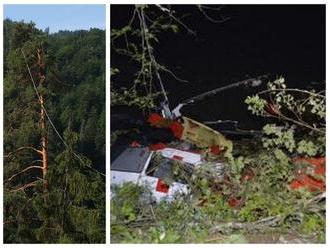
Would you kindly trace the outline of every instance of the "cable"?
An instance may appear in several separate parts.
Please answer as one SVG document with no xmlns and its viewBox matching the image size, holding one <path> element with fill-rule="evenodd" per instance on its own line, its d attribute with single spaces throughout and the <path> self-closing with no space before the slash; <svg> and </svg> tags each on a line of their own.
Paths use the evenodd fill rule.
<svg viewBox="0 0 330 248">
<path fill-rule="evenodd" d="M 65 141 L 56 128 L 49 115 L 46 109 L 42 103 L 41 106 L 43 109 L 45 113 L 47 118 L 53 129 L 59 138 L 66 147 L 66 148 L 70 149 L 72 153 L 84 166 L 85 164 L 82 158 L 71 149 L 70 148 L 69 146 Z M 36 84 L 34 80 L 29 66 L 24 52 L 22 48 L 21 49 L 21 50 L 26 66 L 27 67 L 30 78 L 33 84 L 34 89 L 37 96 L 39 100 L 39 102 L 41 98 L 37 88 Z M 93 168 L 88 166 L 88 168 L 89 168 L 98 173 L 102 175 L 102 176 L 106 176 L 106 175 Z"/>
</svg>

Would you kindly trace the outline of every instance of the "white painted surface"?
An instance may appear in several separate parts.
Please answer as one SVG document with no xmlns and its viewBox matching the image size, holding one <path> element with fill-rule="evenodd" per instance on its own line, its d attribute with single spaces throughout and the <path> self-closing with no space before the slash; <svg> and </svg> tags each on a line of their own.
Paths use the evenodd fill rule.
<svg viewBox="0 0 330 248">
<path fill-rule="evenodd" d="M 118 185 L 122 185 L 123 183 L 130 182 L 135 183 L 135 184 L 148 187 L 151 191 L 157 202 L 164 200 L 169 201 L 173 200 L 175 195 L 180 194 L 186 194 L 189 192 L 188 185 L 176 182 L 171 184 L 167 193 L 161 192 L 156 191 L 157 183 L 160 178 L 148 176 L 147 177 L 146 172 L 154 152 L 152 152 L 149 157 L 145 164 L 142 172 L 140 173 L 125 172 L 123 171 L 111 170 L 111 184 Z M 165 148 L 159 151 L 163 157 L 175 160 L 175 156 L 182 158 L 182 162 L 188 163 L 196 166 L 202 162 L 200 154 L 184 151 L 172 148 Z"/>
<path fill-rule="evenodd" d="M 188 187 L 187 185 L 175 182 L 170 185 L 167 193 L 161 192 L 156 191 L 157 183 L 159 179 L 159 178 L 147 176 L 142 176 L 139 181 L 138 183 L 139 185 L 148 187 L 151 189 L 152 193 L 155 198 L 157 202 L 160 202 L 161 200 L 172 201 L 177 194 L 186 194 L 190 191 L 188 191 Z"/>
<path fill-rule="evenodd" d="M 163 156 L 170 159 L 174 159 L 174 156 L 182 157 L 182 161 L 193 165 L 197 165 L 201 163 L 201 155 L 197 153 L 194 153 L 181 150 L 172 148 L 165 148 L 161 150 L 160 151 L 162 155 Z"/>
</svg>

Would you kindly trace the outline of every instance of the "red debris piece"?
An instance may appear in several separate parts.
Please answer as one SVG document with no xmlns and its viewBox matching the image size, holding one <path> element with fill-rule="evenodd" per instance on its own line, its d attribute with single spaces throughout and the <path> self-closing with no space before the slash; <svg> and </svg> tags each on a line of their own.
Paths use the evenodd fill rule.
<svg viewBox="0 0 330 248">
<path fill-rule="evenodd" d="M 325 176 L 325 166 L 318 166 L 314 169 L 314 173 L 317 175 L 321 175 Z"/>
<path fill-rule="evenodd" d="M 293 160 L 294 163 L 299 163 L 304 162 L 308 163 L 314 167 L 313 174 L 313 175 L 307 175 L 304 171 L 300 172 L 299 173 L 295 180 L 293 180 L 290 184 L 290 188 L 293 189 L 307 188 L 310 191 L 317 191 L 315 190 L 325 191 L 325 184 L 324 180 L 314 178 L 314 175 L 317 176 L 325 176 L 325 157 L 315 158 L 306 158 L 298 157 Z"/>
<path fill-rule="evenodd" d="M 166 148 L 166 145 L 163 143 L 155 143 L 157 144 L 153 144 L 149 145 L 149 150 L 152 151 L 162 150 L 162 149 Z"/>
<path fill-rule="evenodd" d="M 304 187 L 304 185 L 299 181 L 295 179 L 296 180 L 293 180 L 290 184 L 290 188 L 293 189 L 298 189 Z"/>
<path fill-rule="evenodd" d="M 130 145 L 130 147 L 135 148 L 141 147 L 141 144 L 137 141 L 132 141 Z"/>
<path fill-rule="evenodd" d="M 307 175 L 300 175 L 299 178 L 296 179 L 291 182 L 290 187 L 291 189 L 295 189 L 306 188 L 310 191 L 315 191 L 319 190 L 323 192 L 325 191 L 325 183 L 321 180 L 317 180 Z"/>
<path fill-rule="evenodd" d="M 321 180 L 317 180 L 309 176 L 305 175 L 302 180 L 303 184 L 307 186 L 307 188 L 311 191 L 317 191 L 315 190 L 325 191 L 325 183 Z"/>
<path fill-rule="evenodd" d="M 156 189 L 157 192 L 168 193 L 169 189 L 169 187 L 163 180 L 159 179 L 158 178 Z"/>
<path fill-rule="evenodd" d="M 156 113 L 152 113 L 149 117 L 147 121 L 149 123 L 152 125 L 156 125 L 160 123 L 160 122 L 164 120 L 164 118 L 160 115 Z"/>
<path fill-rule="evenodd" d="M 183 157 L 176 155 L 175 154 L 172 158 L 176 160 L 182 161 L 183 159 Z"/>
<path fill-rule="evenodd" d="M 210 147 L 211 153 L 213 153 L 215 155 L 219 155 L 221 152 L 220 147 L 218 145 L 214 145 Z"/>
<path fill-rule="evenodd" d="M 232 197 L 231 196 L 228 200 L 228 203 L 230 207 L 234 208 L 240 205 L 241 203 L 242 202 L 240 198 Z"/>
<path fill-rule="evenodd" d="M 321 157 L 319 158 L 295 158 L 294 161 L 295 163 L 300 162 L 306 162 L 314 166 L 314 173 L 318 175 L 325 175 L 325 157 Z"/>
<path fill-rule="evenodd" d="M 181 139 L 183 133 L 184 127 L 177 121 L 173 121 L 170 125 L 169 127 L 171 130 L 173 134 L 176 138 Z"/>
<path fill-rule="evenodd" d="M 189 152 L 197 154 L 201 154 L 205 151 L 201 150 L 193 149 L 195 150 L 189 150 Z"/>
<path fill-rule="evenodd" d="M 298 157 L 293 160 L 295 162 L 302 162 L 304 161 L 311 164 L 316 166 L 320 165 L 324 165 L 325 163 L 325 157 L 313 158 L 306 158 L 302 157 Z"/>
<path fill-rule="evenodd" d="M 156 113 L 152 113 L 149 117 L 147 121 L 152 126 L 160 128 L 169 128 L 172 132 L 175 137 L 179 139 L 181 139 L 183 132 L 184 128 L 181 124 L 181 123 L 177 121 L 173 121 L 170 119 L 166 119 L 164 118 L 160 115 Z"/>
</svg>

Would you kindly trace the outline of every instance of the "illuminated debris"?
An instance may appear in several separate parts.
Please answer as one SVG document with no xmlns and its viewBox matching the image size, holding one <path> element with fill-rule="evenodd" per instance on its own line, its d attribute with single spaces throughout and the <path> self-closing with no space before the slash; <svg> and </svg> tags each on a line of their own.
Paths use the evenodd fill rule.
<svg viewBox="0 0 330 248">
<path fill-rule="evenodd" d="M 227 156 L 232 152 L 233 145 L 231 140 L 226 139 L 224 135 L 213 129 L 203 124 L 192 119 L 186 117 L 182 117 L 183 122 L 181 123 L 176 120 L 167 119 L 156 113 L 152 113 L 148 118 L 147 121 L 151 126 L 159 128 L 166 128 L 170 129 L 173 134 L 173 136 L 179 139 L 190 143 L 196 146 L 201 149 L 209 148 L 213 154 L 218 155 L 224 151 Z"/>
</svg>

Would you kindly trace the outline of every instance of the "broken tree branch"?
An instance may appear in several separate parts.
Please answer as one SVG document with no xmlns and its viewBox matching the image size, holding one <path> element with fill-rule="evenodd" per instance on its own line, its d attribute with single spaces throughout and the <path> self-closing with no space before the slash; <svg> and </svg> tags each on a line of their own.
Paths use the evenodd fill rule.
<svg viewBox="0 0 330 248">
<path fill-rule="evenodd" d="M 41 166 L 30 166 L 13 175 L 8 179 L 5 181 L 9 182 L 14 178 L 19 175 L 29 170 L 34 169 L 41 169 L 42 171 L 43 167 Z"/>
<path fill-rule="evenodd" d="M 286 89 L 272 89 L 266 90 L 259 92 L 258 91 L 258 95 L 269 93 L 275 92 L 277 91 L 281 92 L 282 91 L 290 92 L 294 92 L 306 94 L 312 95 L 318 97 L 325 99 L 326 97 L 326 96 L 319 93 L 316 93 L 305 90 L 297 89 L 293 88 L 290 88 Z"/>
<path fill-rule="evenodd" d="M 23 191 L 28 188 L 35 186 L 39 181 L 43 181 L 41 180 L 36 180 L 34 181 L 24 185 L 23 186 L 16 189 L 11 190 L 11 192 L 14 192 Z"/>
<path fill-rule="evenodd" d="M 197 6 L 199 10 L 203 15 L 206 18 L 210 21 L 214 23 L 221 23 L 226 21 L 230 19 L 231 18 L 227 17 L 225 18 L 223 17 L 222 16 L 220 20 L 217 20 L 209 16 L 207 12 L 206 13 L 205 9 L 209 9 L 211 8 L 206 8 L 202 5 L 197 5 Z M 217 9 L 213 9 L 211 10 L 215 10 Z"/>
<path fill-rule="evenodd" d="M 159 4 L 156 4 L 156 5 L 161 11 L 165 13 L 170 17 L 176 22 L 187 30 L 187 32 L 193 35 L 196 35 L 196 32 L 191 29 L 184 23 L 172 14 L 171 10 Z"/>
<path fill-rule="evenodd" d="M 174 74 L 171 70 L 167 69 L 166 67 L 159 64 L 157 64 L 159 69 L 170 74 L 173 78 L 180 82 L 184 82 L 186 83 L 189 81 L 180 78 Z"/>
<path fill-rule="evenodd" d="M 312 126 L 296 120 L 286 116 L 284 114 L 280 113 L 278 115 L 264 114 L 261 116 L 265 117 L 269 117 L 276 118 L 280 120 L 285 120 L 289 122 L 293 123 L 299 126 L 301 126 L 314 131 L 320 133 L 325 134 L 325 130 L 321 129 L 322 128 L 317 128 Z"/>
<path fill-rule="evenodd" d="M 7 158 L 13 155 L 13 154 L 23 150 L 28 149 L 32 150 L 40 154 L 42 154 L 42 151 L 37 149 L 33 147 L 28 146 L 26 147 L 21 147 L 12 152 L 11 152 L 6 155 L 3 156 L 6 158 Z"/>
</svg>

